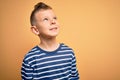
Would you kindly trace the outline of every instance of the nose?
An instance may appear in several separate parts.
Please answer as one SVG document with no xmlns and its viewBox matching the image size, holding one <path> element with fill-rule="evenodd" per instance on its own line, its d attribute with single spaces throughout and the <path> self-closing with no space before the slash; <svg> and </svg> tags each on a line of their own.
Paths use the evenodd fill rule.
<svg viewBox="0 0 120 80">
<path fill-rule="evenodd" d="M 51 24 L 56 24 L 56 22 L 53 18 L 51 21 Z"/>
</svg>

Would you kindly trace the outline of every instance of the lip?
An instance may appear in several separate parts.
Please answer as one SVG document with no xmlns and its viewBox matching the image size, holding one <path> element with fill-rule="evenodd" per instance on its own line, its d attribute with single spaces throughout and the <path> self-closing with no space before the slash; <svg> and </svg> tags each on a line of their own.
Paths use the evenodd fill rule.
<svg viewBox="0 0 120 80">
<path fill-rule="evenodd" d="M 57 30 L 59 28 L 56 27 L 52 27 L 54 28 L 50 28 L 49 30 Z"/>
</svg>

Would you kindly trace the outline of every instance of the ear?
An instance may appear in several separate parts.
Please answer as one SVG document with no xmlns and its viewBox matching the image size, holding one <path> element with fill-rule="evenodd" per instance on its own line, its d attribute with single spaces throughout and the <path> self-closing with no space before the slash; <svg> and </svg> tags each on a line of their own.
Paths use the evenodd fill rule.
<svg viewBox="0 0 120 80">
<path fill-rule="evenodd" d="M 37 27 L 35 26 L 31 26 L 31 30 L 35 35 L 39 35 L 39 31 Z"/>
</svg>

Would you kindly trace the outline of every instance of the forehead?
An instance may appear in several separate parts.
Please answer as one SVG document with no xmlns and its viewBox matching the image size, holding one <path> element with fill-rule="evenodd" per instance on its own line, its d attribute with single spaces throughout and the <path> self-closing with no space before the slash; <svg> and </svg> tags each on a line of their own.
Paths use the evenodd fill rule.
<svg viewBox="0 0 120 80">
<path fill-rule="evenodd" d="M 39 10 L 39 11 L 35 13 L 35 17 L 36 19 L 41 18 L 47 17 L 51 17 L 55 16 L 55 15 L 52 9 L 49 9 L 45 10 Z"/>
</svg>

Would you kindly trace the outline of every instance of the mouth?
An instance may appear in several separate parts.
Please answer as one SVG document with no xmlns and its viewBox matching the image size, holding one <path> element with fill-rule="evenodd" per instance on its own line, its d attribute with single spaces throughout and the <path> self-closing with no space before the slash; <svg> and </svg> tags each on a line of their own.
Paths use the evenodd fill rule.
<svg viewBox="0 0 120 80">
<path fill-rule="evenodd" d="M 56 27 L 48 29 L 51 31 L 59 29 Z"/>
</svg>

